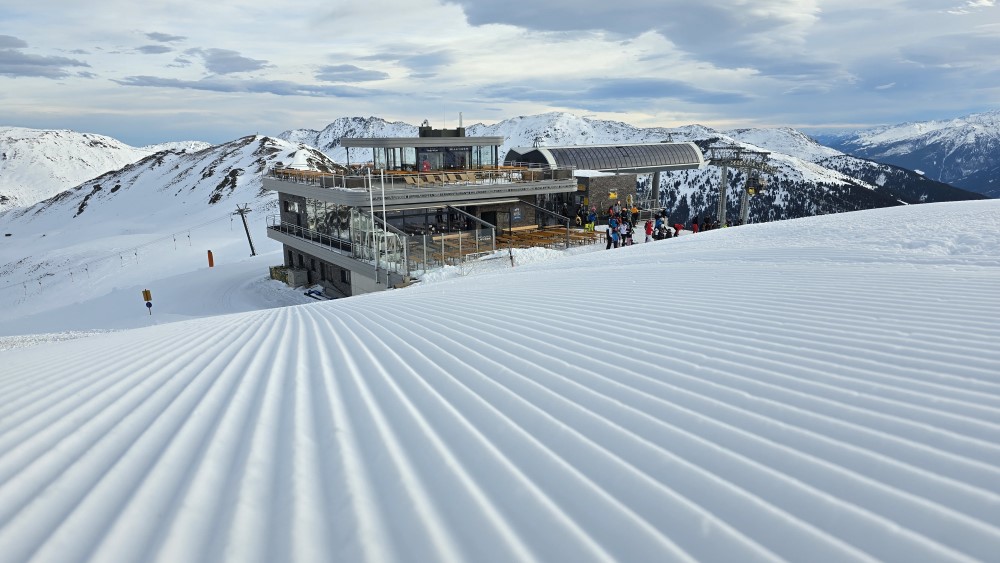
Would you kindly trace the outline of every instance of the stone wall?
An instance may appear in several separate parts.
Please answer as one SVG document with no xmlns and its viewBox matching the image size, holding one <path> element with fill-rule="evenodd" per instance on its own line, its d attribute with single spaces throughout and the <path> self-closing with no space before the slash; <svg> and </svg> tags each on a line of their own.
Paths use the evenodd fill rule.
<svg viewBox="0 0 1000 563">
<path fill-rule="evenodd" d="M 635 200 L 637 196 L 637 174 L 618 174 L 616 175 L 584 177 L 577 177 L 577 183 L 585 188 L 588 205 L 596 207 L 598 211 L 599 221 L 606 217 L 607 209 L 617 201 L 625 207 L 629 195 Z M 616 197 L 612 198 L 613 193 Z"/>
</svg>

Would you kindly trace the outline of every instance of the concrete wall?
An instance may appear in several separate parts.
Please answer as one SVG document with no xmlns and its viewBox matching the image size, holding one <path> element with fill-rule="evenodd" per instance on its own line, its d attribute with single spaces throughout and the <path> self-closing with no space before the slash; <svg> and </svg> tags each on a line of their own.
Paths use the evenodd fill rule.
<svg viewBox="0 0 1000 563">
<path fill-rule="evenodd" d="M 352 272 L 350 295 L 359 295 L 365 293 L 377 292 L 385 290 L 387 288 L 385 284 L 384 271 L 380 270 L 379 275 L 381 282 L 377 284 L 374 278 L 374 268 L 369 275 L 358 272 Z"/>
<path fill-rule="evenodd" d="M 507 229 L 510 223 L 514 227 L 537 225 L 536 210 L 529 205 L 521 203 L 505 203 L 507 204 L 486 205 L 476 206 L 475 215 L 481 218 L 488 216 L 490 212 L 496 212 L 496 220 L 498 229 Z M 509 219 L 509 212 L 515 208 L 519 208 L 521 220 L 513 220 Z M 531 200 L 535 200 L 532 196 Z"/>
<path fill-rule="evenodd" d="M 385 270 L 380 269 L 378 273 L 380 283 L 376 283 L 374 267 L 358 262 L 359 269 L 351 270 L 324 260 L 314 255 L 285 244 L 283 248 L 284 262 L 286 266 L 301 272 L 297 285 L 322 285 L 328 297 L 333 298 L 386 290 Z M 404 277 L 395 273 L 390 273 L 388 287 L 401 283 Z M 348 282 L 343 281 L 342 274 L 346 270 Z M 299 255 L 302 255 L 302 267 L 299 266 Z"/>
</svg>

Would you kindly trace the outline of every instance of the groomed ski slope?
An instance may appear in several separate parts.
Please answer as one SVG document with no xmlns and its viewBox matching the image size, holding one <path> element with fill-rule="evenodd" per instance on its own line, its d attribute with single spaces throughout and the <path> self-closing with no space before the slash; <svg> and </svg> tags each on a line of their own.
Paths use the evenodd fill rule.
<svg viewBox="0 0 1000 563">
<path fill-rule="evenodd" d="M 174 323 L 0 353 L 0 552 L 4 561 L 650 561 L 691 560 L 726 561 L 998 561 L 1000 537 L 1000 200 L 896 208 L 720 230 L 355 298 Z"/>
</svg>

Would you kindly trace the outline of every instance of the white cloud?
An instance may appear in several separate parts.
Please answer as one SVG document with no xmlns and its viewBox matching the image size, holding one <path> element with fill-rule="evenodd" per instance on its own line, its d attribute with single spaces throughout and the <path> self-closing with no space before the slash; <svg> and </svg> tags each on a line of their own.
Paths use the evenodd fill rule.
<svg viewBox="0 0 1000 563">
<path fill-rule="evenodd" d="M 378 80 L 379 99 L 330 102 L 307 118 L 311 104 L 303 99 L 295 111 L 304 121 L 278 127 L 321 127 L 338 115 L 372 114 L 418 122 L 428 115 L 463 111 L 470 122 L 554 110 L 604 112 L 614 105 L 614 117 L 645 125 L 680 125 L 677 116 L 707 124 L 872 123 L 917 120 L 927 111 L 965 113 L 984 109 L 1000 79 L 990 73 L 990 26 L 1000 25 L 993 0 L 966 1 L 962 7 L 977 10 L 977 17 L 945 16 L 937 2 L 903 0 L 890 8 L 858 0 L 744 0 L 727 4 L 689 0 L 627 0 L 614 4 L 565 0 L 509 8 L 481 2 L 417 0 L 403 4 L 387 0 L 369 2 L 304 0 L 293 8 L 225 0 L 209 3 L 180 0 L 170 5 L 139 5 L 121 0 L 100 0 L 94 5 L 68 5 L 56 11 L 19 3 L 14 17 L 0 19 L 0 35 L 32 45 L 15 52 L 53 63 L 61 53 L 86 52 L 87 72 L 111 81 L 85 80 L 64 72 L 58 97 L 34 79 L 0 79 L 8 96 L 28 99 L 43 94 L 64 111 L 84 111 L 106 99 L 110 88 L 129 89 L 137 81 L 187 90 L 187 95 L 126 96 L 118 111 L 139 113 L 179 111 L 208 102 L 209 89 L 191 89 L 210 75 L 231 77 L 226 121 L 239 122 L 242 114 L 268 107 L 260 97 L 270 83 L 283 92 L 314 92 L 331 83 L 347 85 Z M 673 83 L 696 95 L 621 95 L 623 86 Z M 32 118 L 34 110 L 15 115 L 9 107 L 0 109 L 0 121 Z M 892 103 L 880 107 L 870 96 L 892 94 Z M 510 97 L 511 92 L 545 92 L 561 95 Z M 947 107 L 928 106 L 927 99 L 946 100 Z M 608 96 L 599 101 L 573 92 Z M 154 56 L 172 48 L 173 56 Z"/>
</svg>

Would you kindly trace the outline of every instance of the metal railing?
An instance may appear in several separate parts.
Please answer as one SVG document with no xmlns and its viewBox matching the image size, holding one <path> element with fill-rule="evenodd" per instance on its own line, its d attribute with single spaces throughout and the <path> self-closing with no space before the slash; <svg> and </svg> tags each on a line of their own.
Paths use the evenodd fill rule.
<svg viewBox="0 0 1000 563">
<path fill-rule="evenodd" d="M 280 220 L 280 216 L 276 215 L 267 216 L 267 228 L 337 250 L 347 255 L 352 255 L 352 244 L 350 240 L 323 233 Z"/>
<path fill-rule="evenodd" d="M 479 221 L 481 228 L 460 230 L 435 234 L 409 235 L 374 215 L 377 228 L 372 228 L 371 214 L 352 214 L 352 227 L 349 238 L 333 236 L 279 220 L 280 216 L 274 215 L 267 217 L 267 228 L 316 244 L 343 255 L 372 266 L 377 274 L 388 271 L 403 276 L 408 276 L 444 266 L 456 266 L 496 251 L 496 231 L 491 224 Z"/>
<path fill-rule="evenodd" d="M 572 178 L 575 167 L 544 165 L 532 163 L 519 163 L 508 165 L 471 170 L 444 170 L 428 172 L 388 171 L 374 170 L 369 174 L 341 174 L 273 167 L 265 171 L 265 176 L 275 179 L 326 188 L 346 189 L 367 191 L 383 189 L 392 190 L 447 187 L 452 186 L 487 185 L 535 182 L 547 180 Z"/>
</svg>

